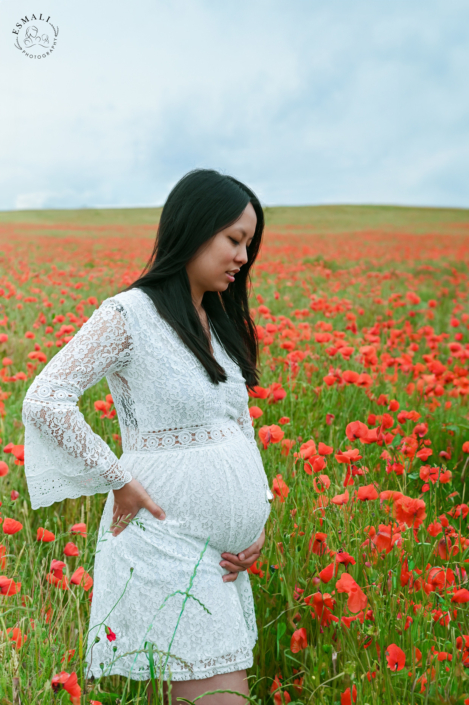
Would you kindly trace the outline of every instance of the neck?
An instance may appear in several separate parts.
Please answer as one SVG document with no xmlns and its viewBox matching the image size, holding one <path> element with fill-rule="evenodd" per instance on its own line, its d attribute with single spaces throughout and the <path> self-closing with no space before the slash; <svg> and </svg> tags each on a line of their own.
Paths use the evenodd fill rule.
<svg viewBox="0 0 469 705">
<path fill-rule="evenodd" d="M 196 309 L 199 313 L 203 312 L 202 301 L 203 297 L 203 293 L 202 295 L 194 296 L 193 294 L 192 298 L 194 305 Z"/>
</svg>

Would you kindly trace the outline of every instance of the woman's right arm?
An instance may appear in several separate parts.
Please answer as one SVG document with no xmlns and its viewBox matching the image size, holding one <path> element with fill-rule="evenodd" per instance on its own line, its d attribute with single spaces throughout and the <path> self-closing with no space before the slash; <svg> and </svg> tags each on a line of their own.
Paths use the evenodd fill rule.
<svg viewBox="0 0 469 705">
<path fill-rule="evenodd" d="M 108 374 L 124 368 L 132 359 L 133 344 L 127 311 L 120 301 L 112 297 L 103 302 L 75 335 L 48 363 L 32 383 L 23 401 L 22 418 L 25 427 L 24 466 L 33 509 L 60 501 L 67 497 L 72 498 L 117 490 L 132 480 L 130 473 L 120 470 L 118 458 L 100 436 L 93 432 L 76 405 L 80 395 Z"/>
</svg>

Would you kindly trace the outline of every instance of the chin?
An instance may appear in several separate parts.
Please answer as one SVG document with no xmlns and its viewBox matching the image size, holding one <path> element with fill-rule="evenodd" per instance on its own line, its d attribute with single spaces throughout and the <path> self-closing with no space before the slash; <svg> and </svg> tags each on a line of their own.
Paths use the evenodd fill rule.
<svg viewBox="0 0 469 705">
<path fill-rule="evenodd" d="M 209 289 L 207 290 L 215 292 L 220 292 L 225 291 L 228 287 L 230 283 L 231 282 L 226 282 L 228 283 L 223 283 L 218 285 L 214 285 Z"/>
</svg>

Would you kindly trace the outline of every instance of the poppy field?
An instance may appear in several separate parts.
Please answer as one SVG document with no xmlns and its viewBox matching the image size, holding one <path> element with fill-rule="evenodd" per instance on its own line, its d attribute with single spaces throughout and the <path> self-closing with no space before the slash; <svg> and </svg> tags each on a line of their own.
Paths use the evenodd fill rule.
<svg viewBox="0 0 469 705">
<path fill-rule="evenodd" d="M 249 677 L 252 703 L 260 705 L 305 704 L 346 705 L 445 703 L 469 705 L 469 498 L 466 491 L 469 457 L 469 211 L 335 207 L 321 209 L 268 209 L 264 243 L 252 275 L 251 312 L 257 327 L 261 353 L 261 380 L 248 401 L 256 436 L 274 498 L 261 559 L 249 569 L 255 601 L 259 636 Z M 70 703 L 145 705 L 145 684 L 115 676 L 86 681 L 84 663 L 98 525 L 106 495 L 69 500 L 32 512 L 24 474 L 24 429 L 21 418 L 22 400 L 34 377 L 71 338 L 99 304 L 136 280 L 149 256 L 156 232 L 157 212 L 145 209 L 127 211 L 0 213 L 0 705 Z M 82 395 L 78 406 L 95 432 L 101 435 L 118 457 L 122 452 L 118 421 L 105 378 Z M 118 643 L 119 633 L 109 621 L 102 637 Z"/>
</svg>

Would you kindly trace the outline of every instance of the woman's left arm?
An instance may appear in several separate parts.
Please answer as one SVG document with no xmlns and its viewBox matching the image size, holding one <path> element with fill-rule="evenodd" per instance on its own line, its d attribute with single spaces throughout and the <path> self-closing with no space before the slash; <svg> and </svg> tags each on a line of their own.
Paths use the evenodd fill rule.
<svg viewBox="0 0 469 705">
<path fill-rule="evenodd" d="M 260 536 L 252 545 L 237 555 L 226 552 L 221 554 L 223 560 L 220 563 L 221 566 L 231 572 L 223 576 L 223 582 L 230 582 L 236 580 L 240 571 L 246 570 L 249 568 L 259 559 L 261 551 L 265 541 L 265 528 L 263 528 Z"/>
</svg>

